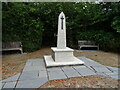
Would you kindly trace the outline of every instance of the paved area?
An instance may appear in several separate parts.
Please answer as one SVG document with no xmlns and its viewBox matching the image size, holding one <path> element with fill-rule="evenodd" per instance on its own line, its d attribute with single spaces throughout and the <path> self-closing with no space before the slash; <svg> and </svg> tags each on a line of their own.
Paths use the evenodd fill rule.
<svg viewBox="0 0 120 90">
<path fill-rule="evenodd" d="M 83 65 L 71 66 L 55 67 L 47 68 L 45 67 L 45 63 L 43 59 L 30 59 L 27 61 L 25 66 L 22 72 L 16 75 L 4 80 L 2 80 L 2 86 L 3 90 L 5 88 L 37 88 L 46 83 L 47 81 L 52 80 L 65 79 L 73 77 L 77 77 L 93 75 L 101 75 L 106 77 L 110 77 L 116 79 L 120 79 L 119 73 L 118 73 L 120 70 L 120 68 L 118 68 L 107 66 L 102 65 L 99 63 L 85 57 L 77 57 L 86 63 Z"/>
</svg>

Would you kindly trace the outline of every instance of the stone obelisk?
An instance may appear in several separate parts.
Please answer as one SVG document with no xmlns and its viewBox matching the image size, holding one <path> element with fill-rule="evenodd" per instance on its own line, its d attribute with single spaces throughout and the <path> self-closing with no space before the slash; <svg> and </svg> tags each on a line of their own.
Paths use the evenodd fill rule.
<svg viewBox="0 0 120 90">
<path fill-rule="evenodd" d="M 66 47 L 66 23 L 65 16 L 63 12 L 61 12 L 58 18 L 58 28 L 57 43 L 57 47 L 51 47 L 52 53 L 52 55 L 50 56 L 44 56 L 45 64 L 46 62 L 46 67 L 60 66 L 69 65 L 74 65 L 83 64 L 85 63 L 81 60 L 77 58 L 73 55 L 73 52 L 74 50 L 68 47 Z"/>
<path fill-rule="evenodd" d="M 65 24 L 66 20 L 65 22 L 65 16 L 63 12 L 61 12 L 58 19 L 58 31 L 57 44 L 57 48 L 60 49 L 65 49 L 66 47 L 66 22 Z"/>
</svg>

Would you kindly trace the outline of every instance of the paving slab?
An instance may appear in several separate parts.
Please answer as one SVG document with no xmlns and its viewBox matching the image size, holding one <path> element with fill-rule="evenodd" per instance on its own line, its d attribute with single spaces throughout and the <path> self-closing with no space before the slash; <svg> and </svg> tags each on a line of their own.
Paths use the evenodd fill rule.
<svg viewBox="0 0 120 90">
<path fill-rule="evenodd" d="M 81 76 L 75 69 L 69 66 L 70 67 L 61 67 L 64 72 L 67 76 L 68 78 L 73 77 L 77 77 Z"/>
<path fill-rule="evenodd" d="M 38 77 L 39 71 L 37 70 L 35 71 L 28 71 L 22 72 L 21 76 L 20 76 L 19 80 L 28 80 L 38 78 L 39 76 Z"/>
<path fill-rule="evenodd" d="M 85 65 L 86 67 L 95 72 L 96 72 L 91 66 Z"/>
<path fill-rule="evenodd" d="M 9 82 L 18 80 L 18 79 L 20 75 L 20 73 L 19 73 L 15 75 L 6 79 L 2 80 L 2 82 Z"/>
<path fill-rule="evenodd" d="M 2 81 L 0 81 L 0 90 L 2 89 L 3 85 Z"/>
<path fill-rule="evenodd" d="M 112 75 L 109 77 L 116 79 L 120 79 L 120 76 L 118 75 Z"/>
<path fill-rule="evenodd" d="M 22 81 L 18 81 L 17 86 L 16 84 L 16 88 L 39 88 L 39 87 L 44 84 L 49 80 L 46 78 L 39 78 L 35 79 Z M 16 90 L 17 90 L 18 89 L 16 89 Z"/>
<path fill-rule="evenodd" d="M 39 66 L 44 67 L 45 65 L 44 60 L 42 59 L 31 59 L 27 61 L 25 66 Z"/>
<path fill-rule="evenodd" d="M 104 66 L 98 63 L 89 63 L 87 64 L 86 62 L 86 65 L 91 66 L 97 66 L 101 67 Z"/>
<path fill-rule="evenodd" d="M 92 70 L 91 70 L 85 66 L 73 66 L 73 68 L 74 68 L 83 76 L 96 75 L 98 75 Z"/>
<path fill-rule="evenodd" d="M 1 85 L 0 89 L 2 89 L 4 87 L 5 83 L 1 82 L 0 83 Z"/>
<path fill-rule="evenodd" d="M 120 69 L 115 67 L 107 66 L 105 66 L 113 72 L 118 73 L 119 72 L 120 74 Z"/>
<path fill-rule="evenodd" d="M 86 59 L 85 59 L 81 57 L 77 58 L 81 60 L 84 62 L 84 65 L 89 65 L 90 67 L 91 63 L 91 62 Z"/>
<path fill-rule="evenodd" d="M 5 88 L 14 88 L 16 84 L 16 82 L 9 82 L 5 83 L 6 84 L 2 87 Z"/>
<path fill-rule="evenodd" d="M 101 64 L 94 61 L 88 58 L 84 57 L 77 57 L 86 63 L 85 64 L 85 65 L 90 66 L 104 66 L 102 65 Z"/>
<path fill-rule="evenodd" d="M 118 68 L 109 66 L 105 66 L 112 70 L 118 70 Z"/>
<path fill-rule="evenodd" d="M 44 60 L 42 59 L 37 59 L 31 64 L 34 66 L 45 66 Z"/>
<path fill-rule="evenodd" d="M 97 62 L 88 58 L 84 57 L 77 57 L 85 61 L 93 63 L 97 63 Z"/>
<path fill-rule="evenodd" d="M 96 72 L 97 75 L 105 76 L 106 77 L 110 77 L 108 75 L 102 72 Z"/>
<path fill-rule="evenodd" d="M 47 69 L 45 67 L 37 66 L 25 66 L 23 70 L 23 72 L 26 71 L 31 71 L 42 70 L 43 71 Z"/>
<path fill-rule="evenodd" d="M 120 79 L 120 74 L 116 73 L 105 73 L 110 77 L 116 79 Z"/>
<path fill-rule="evenodd" d="M 101 67 L 97 66 L 92 66 L 93 69 L 97 72 L 102 72 L 107 73 L 111 73 L 113 71 L 111 71 L 107 68 L 104 66 Z"/>
<path fill-rule="evenodd" d="M 38 74 L 39 78 L 48 78 L 47 71 L 39 71 L 39 76 Z"/>
<path fill-rule="evenodd" d="M 47 69 L 48 71 L 49 80 L 53 80 L 62 79 L 66 79 L 67 77 L 63 71 L 61 70 L 63 69 L 56 67 L 58 68 L 54 67 L 56 68 L 51 68 Z"/>
<path fill-rule="evenodd" d="M 47 71 L 58 71 L 56 70 L 61 71 L 61 68 L 59 67 L 50 67 L 52 68 L 47 68 Z"/>
<path fill-rule="evenodd" d="M 42 59 L 30 59 L 26 60 L 29 62 L 33 62 L 34 60 L 34 62 L 40 60 L 44 60 Z"/>
<path fill-rule="evenodd" d="M 119 73 L 113 72 L 111 73 L 106 73 L 104 74 L 111 75 L 120 75 Z"/>
<path fill-rule="evenodd" d="M 27 61 L 25 65 L 26 66 L 32 66 L 32 61 Z"/>
<path fill-rule="evenodd" d="M 120 71 L 114 70 L 116 71 L 112 71 L 115 73 L 119 73 L 120 75 Z"/>
</svg>

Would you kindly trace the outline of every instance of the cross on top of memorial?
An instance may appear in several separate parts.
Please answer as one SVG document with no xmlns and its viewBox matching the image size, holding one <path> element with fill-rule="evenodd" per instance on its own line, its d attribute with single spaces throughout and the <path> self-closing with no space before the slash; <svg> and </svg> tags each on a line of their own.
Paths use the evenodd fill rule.
<svg viewBox="0 0 120 90">
<path fill-rule="evenodd" d="M 62 15 L 61 20 L 61 29 L 63 29 L 63 19 L 64 19 Z"/>
<path fill-rule="evenodd" d="M 66 27 L 65 24 L 66 26 L 65 20 L 65 16 L 63 12 L 61 12 L 58 19 L 58 30 L 65 30 L 66 28 Z"/>
<path fill-rule="evenodd" d="M 60 49 L 65 49 L 66 47 L 66 23 L 65 16 L 63 12 L 61 12 L 58 19 L 58 30 L 57 43 L 57 48 Z"/>
</svg>

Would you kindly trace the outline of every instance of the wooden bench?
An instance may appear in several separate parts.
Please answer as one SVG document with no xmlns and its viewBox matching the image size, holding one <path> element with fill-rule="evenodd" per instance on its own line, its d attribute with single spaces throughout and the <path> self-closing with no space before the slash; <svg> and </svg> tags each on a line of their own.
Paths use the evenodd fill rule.
<svg viewBox="0 0 120 90">
<path fill-rule="evenodd" d="M 15 50 L 20 50 L 21 54 L 23 53 L 22 47 L 22 43 L 20 42 L 3 42 L 2 45 L 2 51 L 6 51 Z"/>
<path fill-rule="evenodd" d="M 99 49 L 99 45 L 97 45 L 92 41 L 82 40 L 78 40 L 78 47 L 81 51 L 81 48 L 86 47 L 96 47 L 98 51 Z"/>
</svg>

